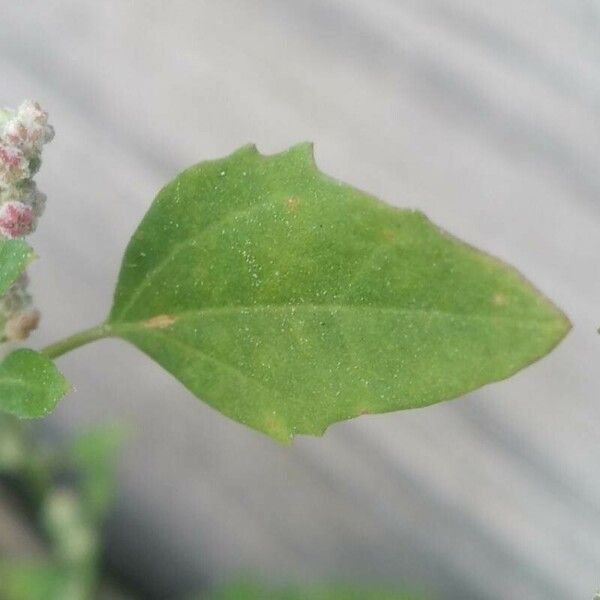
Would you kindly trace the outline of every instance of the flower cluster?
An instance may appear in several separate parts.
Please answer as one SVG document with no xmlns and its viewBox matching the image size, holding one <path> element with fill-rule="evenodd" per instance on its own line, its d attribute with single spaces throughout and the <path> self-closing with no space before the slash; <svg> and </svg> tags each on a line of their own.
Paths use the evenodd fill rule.
<svg viewBox="0 0 600 600">
<path fill-rule="evenodd" d="M 34 231 L 45 204 L 45 195 L 38 191 L 32 177 L 40 167 L 42 146 L 53 138 L 54 133 L 52 127 L 48 125 L 48 115 L 37 103 L 25 100 L 17 110 L 0 109 L 0 236 L 10 239 L 26 236 Z"/>
<path fill-rule="evenodd" d="M 39 169 L 43 145 L 52 140 L 54 132 L 48 121 L 48 115 L 36 102 L 24 101 L 17 110 L 0 109 L 0 240 L 20 238 L 32 234 L 45 207 L 46 197 L 37 187 L 32 178 Z M 37 325 L 40 313 L 32 307 L 32 299 L 27 290 L 28 279 L 25 273 L 13 285 L 4 296 L 0 297 L 0 341 L 25 339 Z"/>
<path fill-rule="evenodd" d="M 0 334 L 0 340 L 5 341 L 9 340 L 18 341 L 26 339 L 31 331 L 35 329 L 39 321 L 40 316 L 39 312 L 32 305 L 32 299 L 27 289 L 29 281 L 27 274 L 23 273 L 19 278 L 11 287 L 0 299 L 0 323 L 4 323 L 4 328 L 3 335 Z"/>
</svg>

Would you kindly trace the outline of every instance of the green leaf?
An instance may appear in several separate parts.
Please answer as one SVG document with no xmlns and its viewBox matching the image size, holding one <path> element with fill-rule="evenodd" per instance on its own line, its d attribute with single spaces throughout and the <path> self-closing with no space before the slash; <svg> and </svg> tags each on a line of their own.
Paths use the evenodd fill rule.
<svg viewBox="0 0 600 600">
<path fill-rule="evenodd" d="M 35 255 L 30 247 L 23 240 L 0 240 L 0 295 L 4 294 L 15 281 L 33 259 Z"/>
<path fill-rule="evenodd" d="M 383 586 L 369 587 L 358 585 L 334 585 L 290 586 L 275 588 L 269 588 L 253 581 L 239 581 L 225 586 L 214 594 L 209 596 L 210 600 L 415 600 L 419 599 L 424 600 L 425 596 L 419 595 L 405 591 L 391 589 Z"/>
<path fill-rule="evenodd" d="M 70 389 L 69 384 L 48 358 L 41 354 L 28 349 L 20 349 L 8 355 L 0 364 L 0 410 L 14 415 L 20 418 L 35 418 L 45 416 L 52 411 L 57 403 Z"/>
<path fill-rule="evenodd" d="M 106 425 L 97 427 L 81 434 L 77 437 L 70 448 L 69 455 L 79 474 L 79 486 L 83 507 L 93 521 L 98 521 L 106 515 L 112 503 L 116 486 L 116 474 L 117 458 L 125 436 L 125 431 L 123 427 L 115 425 Z"/>
<path fill-rule="evenodd" d="M 60 598 L 68 579 L 66 573 L 59 567 L 48 563 L 40 562 L 1 561 L 0 566 L 0 597 L 4 600 L 47 600 Z"/>
<path fill-rule="evenodd" d="M 2 560 L 0 564 L 0 599 L 5 600 L 77 600 L 90 599 L 94 597 L 86 580 L 87 574 L 78 572 L 70 565 L 40 560 Z"/>
<path fill-rule="evenodd" d="M 0 412 L 0 476 L 3 475 L 17 473 L 27 461 L 29 449 L 23 435 L 23 427 L 21 422 L 13 416 L 6 414 Z"/>
<path fill-rule="evenodd" d="M 441 231 L 419 212 L 396 209 L 317 171 L 310 145 L 301 145 L 275 156 L 263 156 L 251 145 L 224 159 L 202 163 L 181 173 L 161 191 L 130 242 L 124 258 L 108 325 L 112 333 L 128 340 L 157 361 L 200 398 L 228 416 L 285 442 L 295 434 L 322 434 L 329 424 L 363 414 L 419 407 L 455 397 L 493 381 L 504 379 L 549 352 L 568 333 L 569 321 L 516 271 Z"/>
</svg>

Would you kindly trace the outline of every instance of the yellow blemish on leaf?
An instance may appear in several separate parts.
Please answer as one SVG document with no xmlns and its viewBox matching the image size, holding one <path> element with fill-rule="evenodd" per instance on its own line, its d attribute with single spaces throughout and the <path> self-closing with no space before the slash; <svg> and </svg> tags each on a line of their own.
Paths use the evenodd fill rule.
<svg viewBox="0 0 600 600">
<path fill-rule="evenodd" d="M 507 299 L 505 295 L 500 293 L 496 293 L 493 298 L 493 303 L 497 306 L 501 307 L 506 305 L 507 303 Z"/>
<path fill-rule="evenodd" d="M 148 329 L 164 329 L 169 327 L 176 322 L 175 318 L 167 314 L 163 314 L 152 318 L 144 322 L 144 327 Z"/>
<path fill-rule="evenodd" d="M 276 415 L 268 415 L 265 420 L 265 427 L 269 434 L 278 441 L 284 444 L 291 444 L 292 436 L 286 423 Z"/>
</svg>

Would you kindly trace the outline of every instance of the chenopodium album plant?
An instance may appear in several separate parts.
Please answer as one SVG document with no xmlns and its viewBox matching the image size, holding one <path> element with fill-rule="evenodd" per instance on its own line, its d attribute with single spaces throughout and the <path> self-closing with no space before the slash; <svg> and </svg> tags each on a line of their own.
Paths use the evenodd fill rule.
<svg viewBox="0 0 600 600">
<path fill-rule="evenodd" d="M 110 314 L 103 324 L 73 335 L 40 351 L 21 349 L 9 354 L 0 365 L 0 408 L 19 417 L 41 417 L 51 412 L 70 387 L 51 360 L 99 338 L 118 337 L 133 344 L 170 372 L 194 394 L 229 417 L 287 443 L 296 434 L 321 435 L 331 423 L 361 415 L 421 407 L 452 398 L 511 375 L 549 352 L 566 334 L 570 326 L 564 315 L 514 269 L 441 231 L 418 211 L 397 209 L 321 173 L 314 164 L 311 144 L 301 144 L 279 154 L 264 157 L 250 144 L 225 159 L 203 162 L 182 172 L 162 189 L 134 234 L 125 253 Z M 33 231 L 45 202 L 31 178 L 40 166 L 41 147 L 53 137 L 45 114 L 36 103 L 24 102 L 18 110 L 0 112 L 0 287 L 5 339 L 24 339 L 37 321 L 22 273 L 34 255 L 22 238 Z"/>
</svg>

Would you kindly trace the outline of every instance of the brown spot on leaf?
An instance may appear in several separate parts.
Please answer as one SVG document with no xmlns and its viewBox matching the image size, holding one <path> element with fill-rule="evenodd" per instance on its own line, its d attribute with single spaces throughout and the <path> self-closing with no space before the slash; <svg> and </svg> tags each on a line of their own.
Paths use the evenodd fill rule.
<svg viewBox="0 0 600 600">
<path fill-rule="evenodd" d="M 297 197 L 292 196 L 287 199 L 287 206 L 290 211 L 295 212 L 298 210 L 299 205 L 300 201 Z"/>
<path fill-rule="evenodd" d="M 391 229 L 389 228 L 385 228 L 382 230 L 382 234 L 384 238 L 385 239 L 390 242 L 391 242 L 395 241 L 396 237 L 396 233 Z"/>
<path fill-rule="evenodd" d="M 144 322 L 144 327 L 148 329 L 162 329 L 167 328 L 174 324 L 177 320 L 172 316 L 164 314 L 154 317 Z"/>
</svg>

